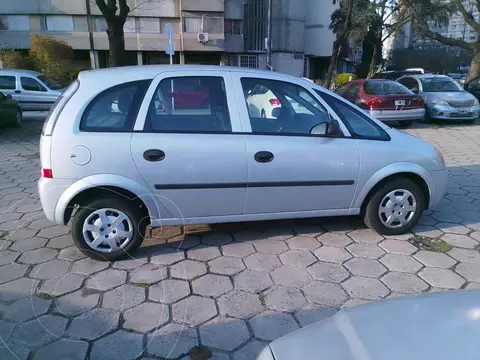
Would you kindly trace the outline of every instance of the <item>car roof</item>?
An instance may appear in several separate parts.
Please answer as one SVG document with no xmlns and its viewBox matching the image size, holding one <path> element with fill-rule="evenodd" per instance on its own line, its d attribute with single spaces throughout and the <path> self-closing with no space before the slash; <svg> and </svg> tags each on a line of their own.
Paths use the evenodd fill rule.
<svg viewBox="0 0 480 360">
<path fill-rule="evenodd" d="M 15 69 L 0 69 L 0 74 L 19 75 L 28 75 L 37 76 L 42 75 L 42 73 L 35 71 L 31 70 Z"/>
<path fill-rule="evenodd" d="M 413 74 L 411 75 L 405 75 L 405 77 L 410 77 L 418 79 L 433 78 L 444 78 L 451 79 L 450 77 L 445 75 L 427 74 Z"/>
</svg>

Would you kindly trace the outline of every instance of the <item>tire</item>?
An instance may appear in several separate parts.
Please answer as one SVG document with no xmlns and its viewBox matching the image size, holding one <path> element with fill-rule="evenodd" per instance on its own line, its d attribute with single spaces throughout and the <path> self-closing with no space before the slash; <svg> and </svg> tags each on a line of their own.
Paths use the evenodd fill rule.
<svg viewBox="0 0 480 360">
<path fill-rule="evenodd" d="M 93 259 L 103 261 L 116 261 L 127 257 L 135 252 L 141 245 L 145 236 L 147 221 L 141 214 L 142 213 L 135 202 L 121 198 L 115 197 L 106 197 L 92 201 L 80 207 L 72 219 L 72 236 L 75 244 L 83 254 Z M 99 216 L 94 222 L 93 226 L 102 231 L 94 233 L 88 229 L 84 238 L 84 225 L 86 221 L 89 225 L 97 216 L 96 211 L 103 212 L 102 209 L 114 210 L 112 211 L 106 211 L 107 219 L 112 224 L 103 224 Z M 88 244 L 85 237 L 88 237 L 91 242 L 95 238 L 94 234 L 98 234 L 102 239 L 102 244 L 96 249 Z M 123 213 L 128 219 L 123 221 L 117 226 L 114 225 L 115 216 L 115 211 Z M 111 240 L 115 238 L 119 240 L 120 244 L 117 251 L 112 251 L 107 239 Z M 116 231 L 130 231 L 132 235 L 126 240 L 116 236 Z M 98 251 L 101 247 L 104 251 Z"/>
<path fill-rule="evenodd" d="M 22 125 L 23 116 L 22 111 L 20 108 L 17 108 L 17 111 L 15 115 L 15 119 L 12 125 L 13 127 L 20 128 Z"/>
<path fill-rule="evenodd" d="M 400 235 L 407 232 L 416 225 L 420 218 L 425 207 L 424 199 L 424 195 L 418 185 L 408 178 L 402 177 L 397 177 L 379 187 L 370 198 L 365 209 L 364 217 L 364 221 L 367 226 L 382 235 Z M 385 224 L 388 219 L 384 213 L 380 215 L 380 207 L 390 202 L 385 200 L 389 194 L 396 190 L 399 190 L 397 194 L 401 194 L 405 190 L 410 193 L 413 197 L 407 197 L 408 201 L 404 202 L 404 206 L 408 205 L 413 206 L 411 200 L 415 200 L 415 211 L 407 211 L 403 210 L 401 202 L 397 199 L 393 202 L 399 205 L 391 206 L 392 212 L 404 212 L 401 216 L 394 216 L 394 220 L 390 227 Z M 406 222 L 402 224 L 396 219 L 403 218 Z M 383 207 L 383 210 L 388 209 L 388 214 L 390 214 L 390 207 Z"/>
<path fill-rule="evenodd" d="M 429 111 L 427 106 L 425 106 L 425 114 L 424 121 L 425 123 L 430 124 L 434 123 L 434 121 L 430 116 Z"/>
<path fill-rule="evenodd" d="M 262 109 L 261 112 L 261 118 L 266 118 L 266 113 L 264 109 Z"/>
<path fill-rule="evenodd" d="M 398 123 L 398 127 L 401 128 L 407 128 L 411 126 L 413 122 L 412 120 L 407 120 L 409 121 L 399 121 Z"/>
</svg>

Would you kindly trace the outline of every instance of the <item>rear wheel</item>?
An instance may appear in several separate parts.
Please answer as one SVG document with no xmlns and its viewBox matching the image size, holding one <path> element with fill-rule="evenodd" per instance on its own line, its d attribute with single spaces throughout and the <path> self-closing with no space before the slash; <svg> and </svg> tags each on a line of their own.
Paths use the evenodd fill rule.
<svg viewBox="0 0 480 360">
<path fill-rule="evenodd" d="M 431 124 L 435 121 L 431 118 L 428 107 L 426 105 L 425 107 L 425 115 L 424 119 L 425 123 L 430 124 Z"/>
<path fill-rule="evenodd" d="M 22 110 L 19 108 L 18 107 L 15 115 L 15 119 L 13 125 L 15 127 L 21 127 L 22 125 L 22 121 L 23 119 Z"/>
<path fill-rule="evenodd" d="M 408 232 L 419 220 L 425 207 L 424 196 L 421 190 L 411 179 L 400 177 L 386 183 L 376 190 L 372 197 L 369 200 L 365 210 L 364 219 L 366 225 L 382 235 L 399 235 Z"/>
<path fill-rule="evenodd" d="M 401 128 L 407 128 L 412 125 L 413 121 L 409 120 L 410 121 L 399 121 L 398 123 L 398 127 Z"/>
<path fill-rule="evenodd" d="M 141 245 L 145 236 L 146 225 L 147 223 L 145 218 L 143 218 L 135 202 L 121 198 L 111 197 L 107 197 L 98 200 L 94 200 L 80 207 L 73 218 L 72 223 L 72 236 L 76 245 L 84 254 L 93 259 L 105 261 L 115 261 L 126 257 L 134 253 Z"/>
</svg>

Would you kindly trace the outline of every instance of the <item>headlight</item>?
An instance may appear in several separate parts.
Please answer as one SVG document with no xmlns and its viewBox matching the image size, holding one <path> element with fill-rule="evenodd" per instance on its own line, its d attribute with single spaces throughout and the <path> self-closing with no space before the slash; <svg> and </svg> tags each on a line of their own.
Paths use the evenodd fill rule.
<svg viewBox="0 0 480 360">
<path fill-rule="evenodd" d="M 440 159 L 445 169 L 446 165 L 445 160 L 443 156 L 439 150 L 435 147 L 435 150 L 437 155 Z"/>
<path fill-rule="evenodd" d="M 478 106 L 480 103 L 478 99 L 476 97 L 474 100 L 474 106 Z"/>
<path fill-rule="evenodd" d="M 427 102 L 433 105 L 448 105 L 446 106 L 450 105 L 445 100 L 441 99 L 430 99 L 426 98 Z"/>
</svg>

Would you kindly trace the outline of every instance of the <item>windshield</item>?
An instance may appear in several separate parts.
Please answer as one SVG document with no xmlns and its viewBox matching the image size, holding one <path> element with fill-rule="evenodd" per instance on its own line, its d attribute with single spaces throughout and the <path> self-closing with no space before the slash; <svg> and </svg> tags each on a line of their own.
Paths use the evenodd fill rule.
<svg viewBox="0 0 480 360">
<path fill-rule="evenodd" d="M 421 80 L 423 87 L 423 92 L 458 92 L 465 91 L 455 82 L 451 78 L 434 77 L 429 78 L 422 78 Z"/>
<path fill-rule="evenodd" d="M 63 86 L 56 81 L 47 77 L 43 75 L 41 75 L 37 77 L 40 80 L 45 84 L 51 89 L 54 90 L 58 90 L 63 88 Z"/>
<path fill-rule="evenodd" d="M 364 90 L 366 94 L 371 95 L 380 95 L 401 94 L 413 94 L 411 91 L 401 84 L 393 81 L 368 81 L 364 83 Z"/>
</svg>

